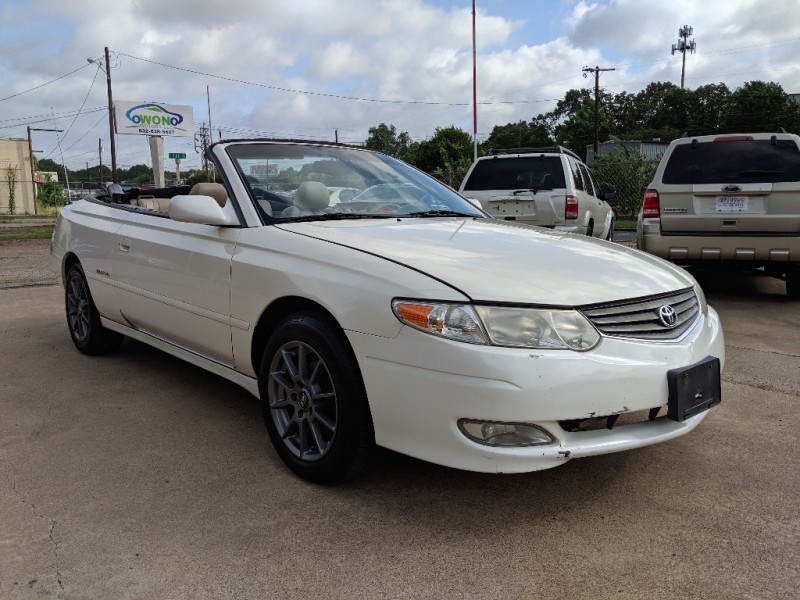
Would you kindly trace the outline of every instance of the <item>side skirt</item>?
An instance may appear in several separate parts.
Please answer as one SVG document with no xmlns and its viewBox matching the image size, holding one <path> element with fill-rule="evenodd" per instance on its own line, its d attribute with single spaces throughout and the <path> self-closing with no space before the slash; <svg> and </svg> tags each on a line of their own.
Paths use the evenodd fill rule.
<svg viewBox="0 0 800 600">
<path fill-rule="evenodd" d="M 257 379 L 243 374 L 226 365 L 220 363 L 180 346 L 176 345 L 147 333 L 105 318 L 101 316 L 101 323 L 105 328 L 119 333 L 165 352 L 230 381 L 240 386 L 257 398 L 259 398 L 258 383 Z"/>
</svg>

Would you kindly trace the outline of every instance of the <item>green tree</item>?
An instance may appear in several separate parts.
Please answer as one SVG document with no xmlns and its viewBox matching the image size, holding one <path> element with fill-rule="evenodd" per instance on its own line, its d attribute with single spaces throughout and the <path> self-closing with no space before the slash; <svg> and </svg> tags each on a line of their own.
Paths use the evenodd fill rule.
<svg viewBox="0 0 800 600">
<path fill-rule="evenodd" d="M 39 185 L 37 200 L 40 205 L 45 206 L 62 206 L 64 198 L 63 195 L 64 186 L 53 180 L 49 174 L 45 176 L 45 183 Z"/>
<path fill-rule="evenodd" d="M 9 193 L 9 214 L 15 214 L 16 210 L 16 194 L 17 172 L 17 165 L 8 164 L 7 166 L 3 168 L 3 172 L 7 185 Z"/>
<path fill-rule="evenodd" d="M 434 135 L 430 138 L 421 142 L 409 151 L 408 156 L 409 162 L 424 171 L 438 176 L 449 185 L 457 185 L 463 178 L 473 161 L 473 143 L 471 135 L 465 131 L 454 126 L 436 128 Z"/>
<path fill-rule="evenodd" d="M 555 138 L 558 144 L 567 147 L 585 159 L 586 155 L 586 147 L 593 144 L 595 139 L 595 112 L 593 99 L 586 99 L 574 114 L 555 127 Z M 608 139 L 613 127 L 613 122 L 601 106 L 598 116 L 598 135 L 601 142 Z"/>
<path fill-rule="evenodd" d="M 483 142 L 482 147 L 489 149 L 533 147 L 552 146 L 553 142 L 549 125 L 544 115 L 539 115 L 536 119 L 503 125 L 496 125 L 487 139 Z"/>
<path fill-rule="evenodd" d="M 722 130 L 727 133 L 742 132 L 772 132 L 779 131 L 781 127 L 791 132 L 798 132 L 800 128 L 800 105 L 790 102 L 782 87 L 778 84 L 773 82 L 751 81 L 736 89 L 731 95 L 723 120 Z"/>
<path fill-rule="evenodd" d="M 642 201 L 642 188 L 650 183 L 657 167 L 658 161 L 649 161 L 645 159 L 641 152 L 624 145 L 623 140 L 611 135 L 612 140 L 618 142 L 620 146 L 620 151 L 612 154 L 600 155 L 595 157 L 592 168 L 601 190 L 615 190 L 615 196 L 610 202 L 615 211 L 618 219 L 635 219 Z"/>
<path fill-rule="evenodd" d="M 402 132 L 398 134 L 395 126 L 381 123 L 379 125 L 372 127 L 368 130 L 368 137 L 366 141 L 366 147 L 369 149 L 379 151 L 394 157 L 402 158 L 407 152 L 411 144 L 411 140 L 407 132 Z"/>
<path fill-rule="evenodd" d="M 694 90 L 691 94 L 688 101 L 688 122 L 687 131 L 695 135 L 707 135 L 719 133 L 722 129 L 723 121 L 731 96 L 729 88 L 723 83 L 704 85 Z"/>
</svg>

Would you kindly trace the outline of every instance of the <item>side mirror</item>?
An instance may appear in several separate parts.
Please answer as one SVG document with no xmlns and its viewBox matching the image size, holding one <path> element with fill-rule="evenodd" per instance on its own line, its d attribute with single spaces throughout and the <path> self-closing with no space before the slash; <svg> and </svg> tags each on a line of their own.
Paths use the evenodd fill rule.
<svg viewBox="0 0 800 600">
<path fill-rule="evenodd" d="M 180 222 L 184 222 L 211 225 L 224 226 L 239 225 L 237 221 L 225 213 L 213 197 L 202 195 L 177 195 L 170 200 L 169 213 L 170 219 Z"/>
<path fill-rule="evenodd" d="M 484 210 L 479 200 L 478 200 L 474 198 L 465 197 L 466 200 L 472 205 L 476 208 L 482 211 Z"/>
<path fill-rule="evenodd" d="M 600 197 L 602 200 L 609 201 L 614 199 L 616 195 L 616 190 L 602 190 L 601 193 Z"/>
</svg>

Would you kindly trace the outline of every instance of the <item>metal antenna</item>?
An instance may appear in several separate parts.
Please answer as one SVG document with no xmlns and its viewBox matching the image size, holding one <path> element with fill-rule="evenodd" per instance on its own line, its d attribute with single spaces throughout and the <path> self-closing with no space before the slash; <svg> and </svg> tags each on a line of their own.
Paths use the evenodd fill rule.
<svg viewBox="0 0 800 600">
<path fill-rule="evenodd" d="M 672 55 L 674 55 L 676 51 L 683 53 L 681 80 L 681 89 L 684 89 L 685 71 L 685 66 L 686 52 L 694 53 L 696 48 L 696 44 L 694 39 L 688 42 L 687 41 L 689 36 L 693 35 L 693 27 L 686 25 L 679 29 L 679 39 L 678 43 L 672 45 Z"/>
</svg>

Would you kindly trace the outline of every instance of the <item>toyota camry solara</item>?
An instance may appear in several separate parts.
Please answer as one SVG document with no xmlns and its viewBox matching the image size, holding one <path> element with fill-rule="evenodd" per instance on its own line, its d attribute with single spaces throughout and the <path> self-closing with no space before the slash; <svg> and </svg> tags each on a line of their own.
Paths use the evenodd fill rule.
<svg viewBox="0 0 800 600">
<path fill-rule="evenodd" d="M 362 473 L 377 445 L 449 467 L 506 474 L 550 468 L 578 458 L 636 448 L 676 438 L 694 429 L 720 399 L 720 371 L 725 353 L 719 319 L 690 274 L 661 260 L 611 243 L 493 219 L 450 189 L 408 165 L 376 152 L 333 144 L 246 140 L 218 142 L 208 150 L 221 182 L 125 193 L 118 185 L 64 208 L 53 236 L 52 255 L 64 285 L 68 330 L 77 349 L 89 355 L 114 351 L 126 336 L 141 341 L 240 384 L 261 400 L 269 436 L 280 458 L 297 474 L 315 482 L 334 483 Z M 349 198 L 331 202 L 331 189 L 355 189 Z"/>
</svg>

